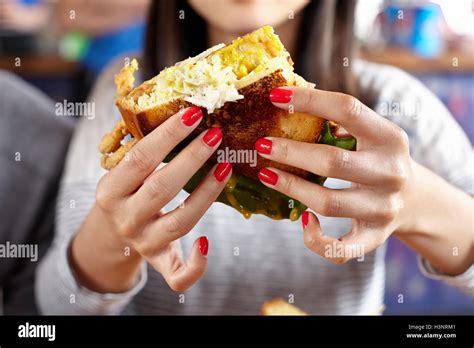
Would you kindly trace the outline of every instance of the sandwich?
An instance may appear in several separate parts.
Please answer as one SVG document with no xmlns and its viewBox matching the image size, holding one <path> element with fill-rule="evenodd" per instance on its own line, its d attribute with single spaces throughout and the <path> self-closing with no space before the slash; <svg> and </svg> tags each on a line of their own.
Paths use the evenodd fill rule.
<svg viewBox="0 0 474 348">
<path fill-rule="evenodd" d="M 296 306 L 289 303 L 281 298 L 274 298 L 274 299 L 264 302 L 261 308 L 261 314 L 264 316 L 307 316 L 308 314 Z"/>
<path fill-rule="evenodd" d="M 194 57 L 189 58 L 163 70 L 156 76 L 136 87 L 134 73 L 139 67 L 136 59 L 127 64 L 115 78 L 117 89 L 116 105 L 123 117 L 109 134 L 105 135 L 100 145 L 102 167 L 109 170 L 119 163 L 130 149 L 141 139 L 181 109 L 193 105 L 199 106 L 203 111 L 203 120 L 194 132 L 171 152 L 165 162 L 170 160 L 196 136 L 209 127 L 218 127 L 222 130 L 223 138 L 219 149 L 183 188 L 191 193 L 216 161 L 220 150 L 241 153 L 254 150 L 255 141 L 265 136 L 282 137 L 304 142 L 328 144 L 349 149 L 355 148 L 355 139 L 351 137 L 337 137 L 339 125 L 313 115 L 283 110 L 274 106 L 269 99 L 270 90 L 277 87 L 288 86 L 315 87 L 294 72 L 292 59 L 271 26 L 265 26 L 244 36 L 238 38 L 228 45 L 217 45 Z M 217 201 L 235 208 L 247 219 L 253 214 L 262 214 L 274 219 L 286 219 L 297 220 L 306 207 L 301 203 L 262 184 L 257 177 L 260 168 L 270 166 L 284 170 L 316 183 L 323 184 L 325 179 L 300 169 L 277 163 L 256 155 L 256 164 L 245 161 L 234 163 L 232 175 Z"/>
</svg>

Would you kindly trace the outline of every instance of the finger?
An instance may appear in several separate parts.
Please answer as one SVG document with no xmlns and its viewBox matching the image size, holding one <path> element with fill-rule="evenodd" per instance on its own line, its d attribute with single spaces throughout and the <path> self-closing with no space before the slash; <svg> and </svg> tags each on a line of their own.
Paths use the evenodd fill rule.
<svg viewBox="0 0 474 348">
<path fill-rule="evenodd" d="M 320 226 L 319 219 L 313 214 L 305 210 L 302 215 L 302 222 L 304 234 L 304 245 L 310 250 L 336 264 L 340 264 L 346 261 L 346 258 L 341 255 L 328 253 L 328 248 L 338 249 L 336 248 L 343 246 L 343 243 L 336 239 L 325 235 L 323 233 Z"/>
<path fill-rule="evenodd" d="M 208 263 L 207 258 L 209 243 L 207 238 L 202 236 L 194 242 L 190 256 L 187 262 L 183 262 L 181 244 L 177 241 L 172 243 L 166 251 L 156 257 L 149 260 L 150 264 L 159 272 L 160 272 L 171 289 L 177 292 L 182 292 L 186 290 L 199 280 L 204 274 L 207 268 Z"/>
<path fill-rule="evenodd" d="M 367 152 L 360 152 L 350 151 L 328 145 L 307 143 L 283 138 L 266 137 L 256 141 L 255 148 L 262 157 L 284 164 L 294 167 L 300 168 L 318 175 L 340 179 L 367 185 L 379 185 L 392 182 L 393 172 L 385 163 L 380 163 L 371 158 L 371 154 Z M 372 175 L 367 175 L 368 171 Z"/>
<path fill-rule="evenodd" d="M 386 219 L 388 220 L 397 214 L 397 202 L 395 198 L 391 199 L 385 199 L 376 195 L 370 190 L 359 189 L 355 190 L 351 188 L 347 189 L 330 189 L 308 181 L 300 177 L 275 168 L 262 168 L 259 173 L 259 178 L 262 183 L 288 196 L 301 202 L 323 216 L 338 217 L 347 217 L 372 220 Z"/>
<path fill-rule="evenodd" d="M 110 195 L 114 197 L 120 197 L 125 196 L 134 192 L 140 187 L 143 182 L 157 167 L 161 163 L 174 147 L 187 137 L 197 126 L 202 118 L 202 111 L 197 107 L 195 106 L 182 110 L 169 118 L 167 120 L 138 142 L 121 162 L 104 176 L 102 185 L 105 186 Z"/>
<path fill-rule="evenodd" d="M 218 147 L 222 138 L 222 132 L 217 128 L 211 128 L 196 138 L 167 165 L 151 175 L 134 195 L 130 197 L 130 205 L 136 209 L 138 220 L 145 220 L 154 216 L 157 212 L 177 195 L 191 178 L 204 164 Z"/>
<path fill-rule="evenodd" d="M 164 246 L 190 232 L 217 198 L 224 188 L 231 175 L 232 167 L 230 163 L 225 162 L 214 166 L 204 179 L 182 205 L 157 219 L 157 220 L 146 227 L 143 232 L 143 242 L 149 245 Z"/>
<path fill-rule="evenodd" d="M 321 117 L 325 119 L 334 121 L 340 124 L 349 132 L 357 138 L 385 140 L 387 142 L 394 125 L 390 122 L 382 117 L 353 97 L 345 94 L 301 87 L 285 87 L 272 90 L 270 97 L 274 105 L 287 110 L 291 105 L 295 111 L 307 113 Z"/>
<path fill-rule="evenodd" d="M 338 239 L 324 235 L 321 229 L 318 218 L 312 213 L 305 211 L 302 215 L 303 228 L 304 232 L 304 243 L 307 248 L 331 262 L 335 264 L 342 264 L 352 259 L 357 258 L 359 262 L 364 260 L 364 255 L 372 251 L 382 243 L 378 242 L 379 238 L 373 237 L 377 235 L 376 231 L 366 230 L 356 234 L 353 230 L 346 235 Z"/>
</svg>

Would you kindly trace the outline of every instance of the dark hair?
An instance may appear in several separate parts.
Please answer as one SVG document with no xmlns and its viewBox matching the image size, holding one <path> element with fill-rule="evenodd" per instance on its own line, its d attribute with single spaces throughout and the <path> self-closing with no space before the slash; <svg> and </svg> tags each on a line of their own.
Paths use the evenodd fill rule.
<svg viewBox="0 0 474 348">
<path fill-rule="evenodd" d="M 295 70 L 307 80 L 316 83 L 318 88 L 329 90 L 338 91 L 359 97 L 354 76 L 351 67 L 354 47 L 354 38 L 353 31 L 356 0 L 312 0 L 303 10 L 301 25 L 299 32 L 295 61 Z M 158 74 L 160 70 L 190 56 L 198 55 L 208 47 L 206 21 L 193 10 L 186 0 L 172 0 L 160 1 L 154 0 L 150 8 L 146 35 L 144 59 L 144 78 L 150 78 Z M 180 15 L 185 16 L 185 20 L 180 19 Z M 344 64 L 346 61 L 351 64 Z"/>
</svg>

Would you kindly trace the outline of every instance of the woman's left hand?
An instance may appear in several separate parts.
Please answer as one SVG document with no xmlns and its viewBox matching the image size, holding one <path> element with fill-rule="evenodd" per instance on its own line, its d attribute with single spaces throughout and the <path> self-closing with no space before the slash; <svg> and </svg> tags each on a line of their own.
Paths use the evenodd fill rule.
<svg viewBox="0 0 474 348">
<path fill-rule="evenodd" d="M 379 115 L 352 96 L 308 88 L 286 87 L 272 90 L 270 98 L 277 107 L 288 109 L 291 105 L 295 112 L 304 112 L 337 122 L 357 139 L 357 151 L 350 151 L 328 145 L 307 143 L 281 138 L 266 137 L 257 141 L 256 148 L 260 155 L 268 159 L 302 169 L 318 175 L 346 180 L 353 183 L 351 188 L 343 189 L 330 189 L 305 180 L 287 172 L 273 168 L 262 168 L 258 176 L 264 184 L 300 201 L 314 211 L 324 216 L 352 218 L 352 229 L 343 237 L 336 239 L 323 234 L 317 216 L 306 211 L 302 217 L 305 245 L 314 252 L 337 264 L 343 263 L 352 258 L 361 256 L 355 254 L 353 250 L 360 250 L 364 253 L 368 253 L 382 244 L 396 230 L 405 228 L 412 219 L 410 206 L 414 200 L 415 164 L 409 153 L 408 137 L 402 129 Z"/>
</svg>

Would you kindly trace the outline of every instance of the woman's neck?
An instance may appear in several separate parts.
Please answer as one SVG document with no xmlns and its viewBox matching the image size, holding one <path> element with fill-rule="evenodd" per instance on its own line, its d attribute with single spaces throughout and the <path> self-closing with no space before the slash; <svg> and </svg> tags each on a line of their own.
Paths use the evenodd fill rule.
<svg viewBox="0 0 474 348">
<path fill-rule="evenodd" d="M 297 42 L 298 30 L 301 19 L 301 15 L 297 14 L 293 19 L 288 20 L 277 27 L 275 27 L 275 31 L 279 36 L 286 49 L 290 52 L 291 56 L 294 57 L 296 49 Z M 220 43 L 228 44 L 234 39 L 239 36 L 245 35 L 247 33 L 234 32 L 221 30 L 221 29 L 216 27 L 209 24 L 208 27 L 208 36 L 209 44 L 211 47 Z"/>
</svg>

